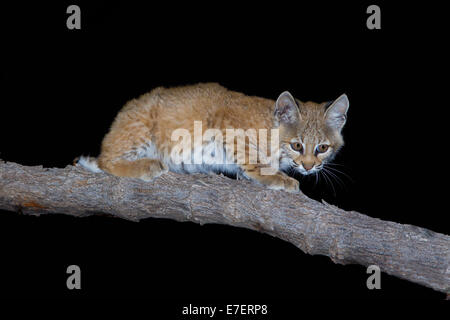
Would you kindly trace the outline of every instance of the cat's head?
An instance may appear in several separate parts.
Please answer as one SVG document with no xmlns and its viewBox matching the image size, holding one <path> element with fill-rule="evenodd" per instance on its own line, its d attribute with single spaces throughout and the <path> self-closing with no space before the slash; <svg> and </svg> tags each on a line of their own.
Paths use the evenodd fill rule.
<svg viewBox="0 0 450 320">
<path fill-rule="evenodd" d="M 346 121 L 346 116 L 349 105 L 348 97 L 344 94 L 332 102 L 325 103 L 303 102 L 294 99 L 292 95 L 286 91 L 280 95 L 276 102 L 274 114 L 275 122 L 275 127 L 279 127 L 280 147 L 280 163 L 281 169 L 285 170 L 291 168 L 305 175 L 313 173 L 322 169 L 324 164 L 332 160 L 344 143 L 341 131 Z"/>
</svg>

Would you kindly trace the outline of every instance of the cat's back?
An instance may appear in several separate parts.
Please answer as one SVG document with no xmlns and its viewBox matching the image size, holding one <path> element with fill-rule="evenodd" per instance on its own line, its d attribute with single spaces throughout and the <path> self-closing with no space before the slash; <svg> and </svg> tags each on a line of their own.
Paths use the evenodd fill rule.
<svg viewBox="0 0 450 320">
<path fill-rule="evenodd" d="M 167 87 L 158 87 L 136 99 L 131 100 L 124 108 L 124 111 L 137 104 L 141 107 L 150 107 L 157 105 L 166 108 L 185 106 L 197 107 L 206 109 L 210 109 L 216 107 L 227 107 L 232 108 L 238 106 L 248 107 L 252 105 L 263 106 L 272 106 L 274 101 L 269 99 L 253 96 L 248 96 L 240 92 L 229 90 L 217 83 L 199 83 L 197 84 L 166 88 Z"/>
<path fill-rule="evenodd" d="M 170 107 L 188 104 L 193 104 L 206 103 L 216 101 L 226 101 L 230 96 L 230 91 L 224 87 L 217 83 L 198 83 L 200 84 L 172 87 L 158 87 L 145 94 L 137 99 L 140 100 L 147 106 L 151 106 L 156 104 L 165 107 Z"/>
<path fill-rule="evenodd" d="M 178 100 L 185 101 L 195 100 L 200 99 L 212 99 L 223 98 L 227 96 L 231 91 L 217 83 L 200 83 L 196 84 L 188 85 L 166 88 L 167 87 L 158 87 L 154 89 L 150 92 L 150 95 L 155 95 L 164 100 L 169 102 L 172 101 L 174 102 Z"/>
<path fill-rule="evenodd" d="M 167 88 L 163 87 L 158 87 L 136 99 L 129 101 L 123 108 L 116 118 L 116 122 L 122 122 L 121 118 L 126 121 L 140 120 L 152 127 L 157 120 L 179 126 L 183 125 L 189 127 L 187 121 L 192 124 L 194 120 L 203 121 L 215 127 L 221 127 L 225 125 L 234 127 L 239 126 L 243 128 L 248 127 L 258 127 L 262 125 L 254 122 L 267 122 L 275 101 L 259 97 L 249 96 L 242 93 L 230 90 L 217 83 L 200 83 L 198 84 Z"/>
<path fill-rule="evenodd" d="M 158 96 L 160 106 L 168 113 L 181 111 L 186 115 L 196 117 L 198 120 L 212 117 L 219 121 L 222 118 L 238 122 L 253 119 L 256 121 L 260 120 L 260 116 L 266 118 L 271 115 L 275 101 L 261 97 L 249 96 L 240 92 L 230 90 L 217 83 L 198 83 L 200 84 L 171 88 L 157 88 L 150 94 Z"/>
</svg>

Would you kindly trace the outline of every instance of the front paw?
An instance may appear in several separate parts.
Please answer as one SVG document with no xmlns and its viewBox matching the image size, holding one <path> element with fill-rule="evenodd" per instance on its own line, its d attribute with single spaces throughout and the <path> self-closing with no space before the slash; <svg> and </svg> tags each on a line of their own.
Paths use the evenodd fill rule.
<svg viewBox="0 0 450 320">
<path fill-rule="evenodd" d="M 284 187 L 284 189 L 285 191 L 294 193 L 299 192 L 299 181 L 293 178 L 289 177 L 283 177 Z"/>
<path fill-rule="evenodd" d="M 299 181 L 293 178 L 287 177 L 286 178 L 284 182 L 284 190 L 288 192 L 292 192 L 294 193 L 299 192 L 300 188 L 299 187 Z"/>
<path fill-rule="evenodd" d="M 277 190 L 284 190 L 288 192 L 294 193 L 299 192 L 299 181 L 293 178 L 287 176 L 281 175 L 276 175 L 269 185 L 269 188 Z"/>
</svg>

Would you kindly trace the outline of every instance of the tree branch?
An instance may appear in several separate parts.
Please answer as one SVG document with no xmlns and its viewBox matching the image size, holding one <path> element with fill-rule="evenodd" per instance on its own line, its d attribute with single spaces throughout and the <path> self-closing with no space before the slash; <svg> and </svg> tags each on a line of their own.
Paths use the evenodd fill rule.
<svg viewBox="0 0 450 320">
<path fill-rule="evenodd" d="M 69 166 L 63 169 L 56 168 L 28 167 L 13 163 L 6 163 L 0 160 L 0 209 L 35 215 L 50 213 L 62 213 L 79 217 L 102 213 L 134 221 L 152 217 L 196 222 L 201 224 L 212 223 L 224 224 L 263 232 L 290 242 L 306 253 L 329 256 L 335 263 L 345 264 L 378 265 L 382 272 L 429 287 L 441 292 L 450 293 L 450 237 L 419 227 L 391 222 L 369 217 L 353 211 L 345 211 L 325 203 L 320 203 L 303 195 L 271 190 L 244 180 L 238 181 L 217 175 L 184 175 L 168 173 L 148 183 L 136 179 L 120 178 L 104 173 L 90 173 L 81 168 Z"/>
</svg>

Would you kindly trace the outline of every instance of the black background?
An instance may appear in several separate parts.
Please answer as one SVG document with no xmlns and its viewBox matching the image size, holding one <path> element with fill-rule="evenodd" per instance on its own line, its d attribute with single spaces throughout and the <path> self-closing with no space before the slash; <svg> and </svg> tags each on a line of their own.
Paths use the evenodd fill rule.
<svg viewBox="0 0 450 320">
<path fill-rule="evenodd" d="M 343 183 L 334 182 L 334 189 L 322 179 L 316 186 L 313 179 L 300 178 L 302 189 L 307 195 L 349 210 L 356 210 L 377 218 L 415 225 L 448 234 L 447 212 L 439 204 L 448 189 L 445 165 L 447 144 L 445 111 L 448 107 L 444 86 L 448 51 L 445 47 L 445 30 L 440 28 L 439 7 L 404 3 L 395 5 L 379 2 L 382 13 L 382 30 L 368 30 L 366 9 L 372 2 L 348 3 L 318 2 L 314 4 L 270 3 L 183 3 L 148 4 L 75 1 L 43 4 L 19 3 L 1 8 L 2 46 L 0 136 L 0 159 L 28 165 L 43 165 L 47 167 L 64 167 L 80 154 L 97 156 L 101 141 L 116 113 L 126 101 L 159 86 L 170 86 L 212 81 L 217 82 L 233 90 L 274 99 L 285 89 L 301 100 L 329 101 L 346 92 L 350 100 L 350 108 L 344 134 L 346 145 L 336 160 L 345 174 L 338 174 Z M 1 296 L 72 298 L 95 297 L 173 299 L 168 303 L 175 316 L 182 305 L 192 303 L 267 303 L 275 314 L 287 305 L 294 306 L 303 298 L 421 298 L 444 299 L 444 294 L 383 274 L 381 290 L 367 290 L 365 267 L 335 265 L 327 257 L 306 255 L 290 244 L 260 233 L 218 225 L 200 225 L 153 219 L 135 223 L 104 217 L 75 218 L 62 215 L 34 217 L 7 212 L 0 212 L 1 276 Z M 72 264 L 80 265 L 82 272 L 82 291 L 66 290 L 66 267 Z M 66 9 L 71 3 L 81 6 L 82 30 L 68 30 Z M 278 299 L 297 299 L 288 303 Z"/>
</svg>

